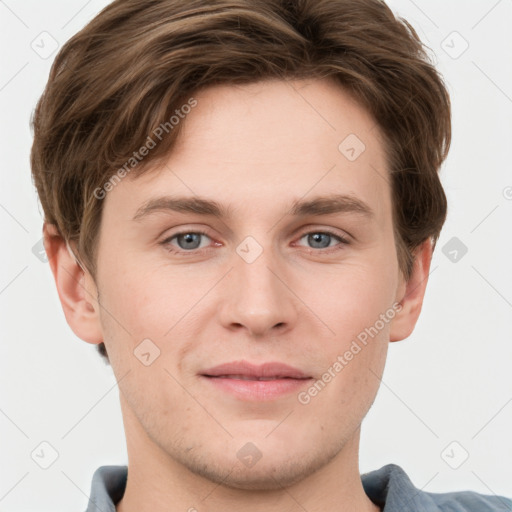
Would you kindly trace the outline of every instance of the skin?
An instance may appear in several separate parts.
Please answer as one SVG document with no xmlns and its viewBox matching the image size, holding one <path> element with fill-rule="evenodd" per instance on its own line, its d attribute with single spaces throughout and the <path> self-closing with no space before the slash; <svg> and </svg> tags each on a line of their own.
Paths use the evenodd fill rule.
<svg viewBox="0 0 512 512">
<path fill-rule="evenodd" d="M 44 226 L 46 246 L 67 322 L 78 336 L 89 343 L 105 342 L 119 387 L 129 461 L 129 475 L 125 495 L 117 507 L 117 512 L 176 511 L 378 511 L 363 491 L 358 466 L 360 426 L 377 394 L 389 343 L 409 337 L 421 311 L 432 254 L 430 240 L 418 247 L 412 278 L 406 282 L 399 270 L 392 225 L 391 192 L 383 143 L 373 118 L 338 86 L 326 80 L 288 82 L 272 81 L 240 86 L 215 86 L 196 94 L 198 104 L 186 118 L 181 137 L 165 163 L 136 178 L 128 176 L 106 196 L 98 245 L 96 279 L 79 267 L 52 225 Z M 202 369 L 233 360 L 286 362 L 318 380 L 349 347 L 355 338 L 398 302 L 401 309 L 308 404 L 300 403 L 295 392 L 267 401 L 246 401 L 221 391 L 199 376 Z M 169 194 L 210 199 L 232 209 L 231 219 L 161 209 L 134 221 L 135 212 L 151 198 Z M 375 212 L 371 218 L 352 212 L 293 217 L 290 213 L 291 202 L 335 193 L 348 194 L 366 203 Z M 367 148 L 355 161 L 349 161 L 337 148 L 348 134 L 356 134 Z M 160 356 L 147 367 L 134 354 L 135 347 L 148 338 L 160 349 Z M 263 252 L 250 264 L 235 251 L 248 235 L 257 241 Z M 252 468 L 241 463 L 236 452 L 251 442 L 263 456 Z M 191 248 L 175 233 L 207 231 Z M 305 234 L 334 232 L 316 242 Z M 343 245 L 337 235 L 350 241 Z"/>
</svg>

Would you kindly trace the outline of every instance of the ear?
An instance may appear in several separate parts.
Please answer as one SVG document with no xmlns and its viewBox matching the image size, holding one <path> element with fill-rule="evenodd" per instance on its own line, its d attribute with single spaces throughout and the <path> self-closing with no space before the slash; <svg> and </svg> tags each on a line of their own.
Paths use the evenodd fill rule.
<svg viewBox="0 0 512 512">
<path fill-rule="evenodd" d="M 97 299 L 97 289 L 93 279 L 89 272 L 83 269 L 54 225 L 45 223 L 43 227 L 43 236 L 45 249 L 55 281 L 60 301 L 68 324 L 77 336 L 88 343 L 98 344 L 103 341 L 99 312 L 99 305 Z"/>
<path fill-rule="evenodd" d="M 392 321 L 390 332 L 390 342 L 400 341 L 408 337 L 413 331 L 421 311 L 425 292 L 428 280 L 433 250 L 431 238 L 429 238 L 418 247 L 414 252 L 414 262 L 412 274 L 407 282 L 402 275 L 397 295 L 396 301 L 400 303 L 402 308 L 396 315 Z"/>
</svg>

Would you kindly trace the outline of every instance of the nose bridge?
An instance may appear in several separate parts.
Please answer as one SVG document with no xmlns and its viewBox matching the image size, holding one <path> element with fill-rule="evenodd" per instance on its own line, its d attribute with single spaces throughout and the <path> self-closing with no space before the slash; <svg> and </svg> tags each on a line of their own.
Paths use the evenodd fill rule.
<svg viewBox="0 0 512 512">
<path fill-rule="evenodd" d="M 227 326 L 245 327 L 251 334 L 258 335 L 268 334 L 272 329 L 289 327 L 295 320 L 295 306 L 292 300 L 293 296 L 281 280 L 280 272 L 279 255 L 273 251 L 270 242 L 264 246 L 255 237 L 247 236 L 236 248 L 233 261 L 233 268 L 229 275 L 229 298 L 225 303 L 222 322 Z"/>
</svg>

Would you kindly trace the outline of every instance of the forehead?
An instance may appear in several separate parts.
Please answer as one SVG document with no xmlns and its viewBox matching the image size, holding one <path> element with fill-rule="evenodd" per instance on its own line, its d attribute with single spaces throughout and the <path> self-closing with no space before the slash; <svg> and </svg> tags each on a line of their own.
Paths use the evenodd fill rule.
<svg viewBox="0 0 512 512">
<path fill-rule="evenodd" d="M 197 105 L 184 122 L 182 135 L 177 142 L 174 152 L 176 157 L 192 149 L 201 157 L 213 151 L 212 144 L 227 158 L 237 159 L 237 154 L 244 158 L 251 156 L 257 161 L 266 162 L 270 156 L 279 163 L 304 162 L 304 157 L 317 160 L 319 151 L 328 151 L 324 159 L 337 160 L 341 153 L 350 162 L 355 162 L 359 153 L 363 151 L 372 161 L 384 164 L 381 153 L 384 149 L 378 125 L 368 112 L 339 85 L 330 79 L 283 81 L 273 80 L 241 85 L 225 85 L 207 88 L 196 95 Z M 350 146 L 354 147 L 356 154 L 350 154 Z M 201 145 L 208 146 L 207 151 L 201 151 Z M 348 138 L 347 144 L 340 146 Z"/>
<path fill-rule="evenodd" d="M 269 81 L 240 85 L 225 85 L 206 88 L 193 96 L 198 103 L 183 120 L 180 136 L 166 163 L 135 177 L 128 176 L 108 197 L 108 201 L 124 208 L 129 201 L 132 215 L 151 197 L 165 192 L 181 195 L 208 197 L 237 210 L 269 211 L 269 205 L 289 204 L 296 199 L 328 193 L 349 193 L 370 204 L 378 216 L 390 208 L 390 186 L 384 145 L 376 121 L 338 85 L 329 80 L 297 80 L 293 81 Z"/>
</svg>

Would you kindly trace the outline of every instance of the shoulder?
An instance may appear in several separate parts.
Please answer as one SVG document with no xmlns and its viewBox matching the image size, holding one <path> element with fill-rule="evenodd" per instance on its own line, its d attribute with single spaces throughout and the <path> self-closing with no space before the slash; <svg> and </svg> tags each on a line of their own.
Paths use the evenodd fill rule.
<svg viewBox="0 0 512 512">
<path fill-rule="evenodd" d="M 457 491 L 459 492 L 439 493 L 427 493 L 442 512 L 512 512 L 512 500 L 502 496 L 481 494 L 471 491 Z"/>
<path fill-rule="evenodd" d="M 361 475 L 362 483 L 366 493 L 372 501 L 382 507 L 385 512 L 396 512 L 406 510 L 415 510 L 425 512 L 512 512 L 512 500 L 501 496 L 481 494 L 473 491 L 461 491 L 442 493 L 427 492 L 415 487 L 405 472 L 399 465 L 389 464 L 377 470 Z"/>
</svg>

